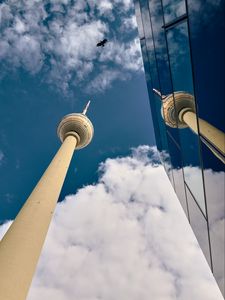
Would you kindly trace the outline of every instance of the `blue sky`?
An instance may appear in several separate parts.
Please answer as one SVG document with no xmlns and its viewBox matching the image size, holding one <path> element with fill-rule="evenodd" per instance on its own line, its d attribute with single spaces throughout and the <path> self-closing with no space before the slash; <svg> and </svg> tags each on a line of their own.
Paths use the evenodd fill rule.
<svg viewBox="0 0 225 300">
<path fill-rule="evenodd" d="M 96 171 L 99 163 L 107 157 L 114 157 L 128 153 L 129 148 L 144 144 L 154 145 L 154 140 L 149 107 L 141 60 L 133 9 L 126 1 L 117 5 L 118 13 L 112 12 L 105 2 L 90 9 L 88 4 L 84 7 L 81 1 L 66 5 L 54 2 L 50 3 L 37 1 L 33 6 L 28 3 L 22 9 L 20 1 L 15 5 L 1 4 L 2 33 L 0 62 L 1 64 L 2 76 L 0 84 L 1 102 L 0 134 L 2 159 L 0 168 L 2 183 L 0 191 L 2 206 L 0 221 L 14 218 L 19 209 L 50 161 L 60 144 L 56 135 L 56 129 L 60 120 L 64 115 L 73 111 L 81 111 L 88 99 L 93 100 L 88 113 L 95 127 L 95 136 L 92 144 L 81 152 L 76 153 L 67 177 L 60 199 L 64 198 L 67 194 L 73 193 L 80 187 L 97 179 Z M 104 37 L 108 37 L 109 43 L 103 48 L 97 48 L 96 43 Z"/>
<path fill-rule="evenodd" d="M 29 300 L 53 298 L 57 300 L 75 299 L 84 300 L 98 299 L 145 300 L 151 296 L 154 300 L 220 299 L 220 294 L 166 176 L 158 161 L 154 146 L 154 136 L 132 1 L 128 0 L 70 1 L 8 1 L 0 3 L 1 38 L 0 43 L 0 98 L 0 175 L 1 179 L 0 194 L 1 208 L 0 212 L 1 232 L 10 224 L 5 222 L 14 218 L 61 144 L 56 134 L 57 125 L 65 114 L 82 110 L 88 99 L 92 100 L 88 115 L 92 121 L 95 129 L 94 139 L 88 147 L 75 153 L 60 198 L 42 256 L 29 295 Z M 104 48 L 97 48 L 95 43 L 106 37 L 109 41 Z M 177 219 L 181 225 L 177 229 Z"/>
</svg>

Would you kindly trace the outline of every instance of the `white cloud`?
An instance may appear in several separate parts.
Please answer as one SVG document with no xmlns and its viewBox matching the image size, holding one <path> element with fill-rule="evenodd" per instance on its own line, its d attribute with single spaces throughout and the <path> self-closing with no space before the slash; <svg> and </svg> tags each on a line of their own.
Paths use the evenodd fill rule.
<svg viewBox="0 0 225 300">
<path fill-rule="evenodd" d="M 137 23 L 135 15 L 132 15 L 130 16 L 126 18 L 125 17 L 121 26 L 121 31 L 124 32 L 129 31 L 135 29 L 137 29 Z"/>
<path fill-rule="evenodd" d="M 48 6 L 46 1 L 16 1 L 10 0 L 5 3 L 0 4 L 0 18 L 1 30 L 0 53 L 0 62 L 4 71 L 15 70 L 20 67 L 26 70 L 32 74 L 43 72 L 44 79 L 64 91 L 68 91 L 70 87 L 78 84 L 82 85 L 82 81 L 95 78 L 102 68 L 107 68 L 109 63 L 111 68 L 115 74 L 130 72 L 137 72 L 142 69 L 142 65 L 140 48 L 137 40 L 133 41 L 124 35 L 121 38 L 120 25 L 124 23 L 130 33 L 134 28 L 134 14 L 132 2 L 129 0 L 113 0 L 87 1 L 77 0 L 73 5 L 68 1 L 50 1 Z M 100 49 L 96 47 L 96 43 L 105 37 L 109 38 L 109 42 L 105 47 Z M 111 24 L 117 17 L 118 28 Z M 111 36 L 116 36 L 116 38 L 111 38 Z"/>
<path fill-rule="evenodd" d="M 100 177 L 98 183 L 81 188 L 76 195 L 67 196 L 65 200 L 57 205 L 56 212 L 53 218 L 47 238 L 29 294 L 28 300 L 48 299 L 52 297 L 56 300 L 66 300 L 70 299 L 89 300 L 97 299 L 112 300 L 118 299 L 129 300 L 175 300 L 200 299 L 209 300 L 222 298 L 210 272 L 205 260 L 191 231 L 187 221 L 162 167 L 157 162 L 156 149 L 143 146 L 133 150 L 132 156 L 113 159 L 108 159 L 100 165 Z M 6 225 L 2 225 L 0 231 L 5 231 Z"/>
<path fill-rule="evenodd" d="M 96 184 L 87 186 L 79 190 L 76 195 L 67 196 L 63 202 L 58 203 L 27 300 L 49 299 L 62 300 L 76 299 L 83 300 L 96 300 L 100 299 L 109 300 L 121 299 L 126 300 L 184 300 L 191 299 L 218 300 L 223 299 L 215 283 L 206 261 L 201 252 L 162 166 L 158 164 L 156 149 L 144 145 L 132 150 L 132 156 L 113 159 L 108 159 L 99 167 L 100 177 Z M 10 223 L 0 226 L 0 235 L 3 235 Z M 218 181 L 218 175 L 211 182 L 212 184 Z"/>
<path fill-rule="evenodd" d="M 88 92 L 98 91 L 101 92 L 105 90 L 106 88 L 111 87 L 113 81 L 120 78 L 122 80 L 124 80 L 127 76 L 124 78 L 124 76 L 122 76 L 122 73 L 116 70 L 104 69 L 103 69 L 94 79 L 89 82 L 87 89 Z"/>
</svg>

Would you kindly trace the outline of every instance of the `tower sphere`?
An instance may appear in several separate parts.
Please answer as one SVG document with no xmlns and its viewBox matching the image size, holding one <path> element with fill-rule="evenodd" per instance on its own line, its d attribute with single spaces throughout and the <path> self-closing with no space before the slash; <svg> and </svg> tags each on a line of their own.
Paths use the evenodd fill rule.
<svg viewBox="0 0 225 300">
<path fill-rule="evenodd" d="M 190 94 L 185 92 L 180 91 L 178 92 L 174 92 L 173 94 L 169 94 L 167 97 L 162 100 L 162 104 L 161 113 L 164 120 L 167 125 L 174 128 L 177 127 L 177 123 L 178 124 L 178 128 L 184 128 L 188 126 L 185 123 L 182 118 L 183 113 L 181 112 L 190 111 L 195 112 L 195 106 L 194 99 L 193 95 Z"/>
<path fill-rule="evenodd" d="M 81 113 L 73 113 L 71 114 L 65 115 L 59 124 L 58 127 L 57 132 L 59 139 L 60 137 L 61 142 L 63 142 L 67 136 L 71 135 L 75 136 L 77 140 L 77 144 L 76 149 L 80 149 L 86 147 L 91 141 L 94 133 L 94 129 L 92 124 L 88 117 L 85 114 Z"/>
</svg>

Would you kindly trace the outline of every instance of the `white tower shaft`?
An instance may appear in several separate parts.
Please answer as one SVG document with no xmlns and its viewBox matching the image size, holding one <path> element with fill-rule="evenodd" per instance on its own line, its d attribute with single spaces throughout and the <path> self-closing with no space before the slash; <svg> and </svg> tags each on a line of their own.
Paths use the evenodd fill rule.
<svg viewBox="0 0 225 300">
<path fill-rule="evenodd" d="M 68 135 L 50 164 L 17 216 L 15 220 L 3 238 L 0 243 L 0 299 L 5 300 L 25 300 L 40 254 L 49 226 L 67 171 L 74 151 L 76 147 L 77 140 L 74 136 Z"/>
<path fill-rule="evenodd" d="M 213 145 L 218 152 L 217 152 L 211 147 L 209 143 L 205 144 L 223 163 L 225 163 L 224 157 L 225 155 L 225 134 L 221 131 L 206 121 L 200 118 L 198 118 L 200 134 L 208 141 Z M 182 109 L 184 110 L 180 112 L 179 117 L 182 121 L 186 123 L 188 127 L 192 129 L 197 135 L 198 133 L 197 122 L 197 118 L 196 113 L 191 111 L 187 109 Z"/>
</svg>

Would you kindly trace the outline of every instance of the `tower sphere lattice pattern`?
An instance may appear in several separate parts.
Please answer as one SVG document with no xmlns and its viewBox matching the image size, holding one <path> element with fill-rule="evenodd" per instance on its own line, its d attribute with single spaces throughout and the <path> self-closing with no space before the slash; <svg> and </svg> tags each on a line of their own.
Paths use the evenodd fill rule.
<svg viewBox="0 0 225 300">
<path fill-rule="evenodd" d="M 162 106 L 161 113 L 164 120 L 167 125 L 171 127 L 176 128 L 178 124 L 178 128 L 184 128 L 188 126 L 182 121 L 182 119 L 179 115 L 182 110 L 185 109 L 190 111 L 195 112 L 195 107 L 194 98 L 191 94 L 180 91 L 178 92 L 173 93 L 175 94 L 170 94 L 163 99 L 162 102 Z"/>
<path fill-rule="evenodd" d="M 61 121 L 58 126 L 57 133 L 62 143 L 68 135 L 72 135 L 76 137 L 77 141 L 77 144 L 76 149 L 80 149 L 86 147 L 91 141 L 93 137 L 94 131 L 93 125 L 86 115 L 85 115 L 81 113 L 72 113 L 74 114 L 69 114 L 64 117 Z"/>
</svg>

